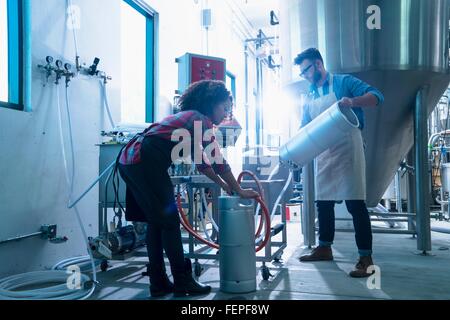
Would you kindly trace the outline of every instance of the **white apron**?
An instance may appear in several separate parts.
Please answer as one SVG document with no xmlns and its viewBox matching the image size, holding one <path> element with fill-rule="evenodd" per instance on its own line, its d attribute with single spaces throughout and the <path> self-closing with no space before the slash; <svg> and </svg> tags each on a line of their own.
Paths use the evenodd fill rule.
<svg viewBox="0 0 450 320">
<path fill-rule="evenodd" d="M 315 159 L 315 189 L 316 201 L 366 200 L 366 187 L 365 164 L 365 159 L 362 135 L 360 128 L 353 128 L 348 131 L 347 135 L 341 142 L 325 151 Z M 323 87 L 319 89 L 320 98 L 308 102 L 306 106 L 312 119 L 314 119 L 334 104 L 337 100 L 333 84 L 333 75 L 330 74 L 330 86 L 329 95 L 323 96 Z"/>
</svg>

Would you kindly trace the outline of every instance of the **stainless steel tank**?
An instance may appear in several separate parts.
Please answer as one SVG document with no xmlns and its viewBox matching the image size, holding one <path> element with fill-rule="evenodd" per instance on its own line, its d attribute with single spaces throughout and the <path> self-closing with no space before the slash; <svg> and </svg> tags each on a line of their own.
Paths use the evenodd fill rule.
<svg viewBox="0 0 450 320">
<path fill-rule="evenodd" d="M 414 117 L 415 96 L 422 85 L 429 85 L 430 90 L 425 104 L 429 115 L 433 109 L 450 82 L 448 58 L 449 14 L 449 0 L 291 0 L 280 2 L 281 40 L 281 52 L 284 60 L 283 83 L 299 96 L 308 86 L 298 78 L 298 68 L 290 67 L 296 55 L 308 47 L 317 47 L 324 57 L 326 69 L 334 73 L 347 73 L 352 74 L 378 88 L 385 95 L 385 103 L 380 107 L 365 110 L 366 124 L 363 135 L 366 142 L 367 180 L 367 198 L 368 206 L 373 207 L 377 205 L 393 178 L 400 162 L 406 155 L 413 145 Z M 381 29 L 369 29 L 367 23 L 372 14 L 368 14 L 368 8 L 375 4 L 380 10 Z"/>
<path fill-rule="evenodd" d="M 219 252 L 220 270 L 220 287 L 222 292 L 229 293 L 247 293 L 256 291 L 256 264 L 255 237 L 254 206 L 245 206 L 239 203 L 240 197 L 219 197 L 219 219 L 220 235 L 219 240 L 220 248 Z"/>
<path fill-rule="evenodd" d="M 337 102 L 334 105 L 321 114 L 305 127 L 301 129 L 299 133 L 286 144 L 280 148 L 280 158 L 282 163 L 292 163 L 300 167 L 304 166 L 311 162 L 316 157 L 326 150 L 335 145 L 345 137 L 352 130 L 358 130 L 359 122 L 355 113 L 349 108 L 340 108 Z"/>
</svg>

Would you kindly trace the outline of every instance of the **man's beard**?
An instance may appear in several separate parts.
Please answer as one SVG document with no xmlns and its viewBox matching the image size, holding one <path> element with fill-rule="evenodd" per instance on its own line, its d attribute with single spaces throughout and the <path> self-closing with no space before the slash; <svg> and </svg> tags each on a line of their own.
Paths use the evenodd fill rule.
<svg viewBox="0 0 450 320">
<path fill-rule="evenodd" d="M 314 66 L 315 70 L 314 68 L 314 73 L 313 80 L 315 85 L 319 84 L 317 83 L 322 79 L 322 75 Z"/>
</svg>

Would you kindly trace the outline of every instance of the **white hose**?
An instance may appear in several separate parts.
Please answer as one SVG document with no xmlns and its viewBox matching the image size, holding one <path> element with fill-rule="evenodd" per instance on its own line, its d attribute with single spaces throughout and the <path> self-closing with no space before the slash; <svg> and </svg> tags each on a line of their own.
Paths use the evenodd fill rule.
<svg viewBox="0 0 450 320">
<path fill-rule="evenodd" d="M 68 123 L 70 147 L 72 163 L 71 170 L 70 183 L 68 183 L 69 189 L 70 187 L 69 200 L 69 204 L 73 195 L 73 194 L 75 175 L 75 156 L 73 138 L 73 134 L 71 118 L 69 107 L 68 94 L 68 88 L 66 85 L 65 90 L 65 95 L 66 107 L 67 119 Z M 64 154 L 65 152 L 65 148 L 64 139 L 62 139 L 61 142 L 61 147 L 63 151 Z M 67 175 L 68 170 L 67 166 L 67 162 L 65 162 L 65 166 L 66 174 Z M 59 92 L 59 88 L 57 86 L 57 92 Z M 62 128 L 62 124 L 60 124 L 60 128 Z M 63 137 L 62 131 L 61 133 L 61 137 Z M 58 99 L 58 103 L 59 105 L 59 101 Z"/>
<path fill-rule="evenodd" d="M 271 173 L 269 176 L 268 181 L 271 181 L 272 179 L 278 171 L 280 167 L 280 165 L 279 163 Z"/>
<path fill-rule="evenodd" d="M 65 270 L 66 268 L 67 267 L 73 265 L 79 265 L 87 261 L 90 261 L 90 257 L 88 256 L 79 256 L 77 257 L 72 257 L 61 261 L 56 264 L 52 267 L 52 270 Z"/>
<path fill-rule="evenodd" d="M 75 51 L 75 56 L 78 57 L 79 55 L 78 47 L 77 36 L 76 31 L 74 18 L 73 13 L 73 11 L 72 11 L 74 7 L 72 1 L 73 0 L 68 0 L 68 2 L 66 2 L 66 11 L 69 11 L 69 5 L 70 7 L 70 15 L 72 27 L 73 36 Z"/>
<path fill-rule="evenodd" d="M 197 219 L 198 215 L 200 215 L 200 220 L 201 226 L 204 232 L 205 236 L 208 241 L 213 242 L 210 235 L 208 234 L 207 227 L 206 225 L 204 212 L 202 206 L 202 202 L 200 202 L 197 207 L 197 211 L 194 213 L 193 214 L 193 218 L 196 219 Z M 194 199 L 189 199 L 192 201 L 194 201 L 192 205 L 192 208 L 195 208 L 195 206 L 194 202 L 196 201 L 195 198 L 196 198 L 195 195 L 197 191 L 197 189 L 193 189 Z M 204 192 L 202 188 L 200 192 Z"/>
<path fill-rule="evenodd" d="M 385 214 L 390 213 L 388 209 L 381 204 L 379 204 L 375 207 L 370 210 L 375 213 L 380 213 Z"/>
<path fill-rule="evenodd" d="M 276 213 L 277 208 L 288 188 L 290 184 L 293 177 L 293 175 L 292 171 L 291 171 L 288 178 L 286 183 L 279 196 L 276 201 L 271 214 L 271 221 L 272 221 L 274 216 Z"/>
<path fill-rule="evenodd" d="M 67 283 L 68 277 L 71 275 L 65 271 L 54 270 L 50 271 L 45 271 L 33 272 L 11 276 L 0 281 L 0 300 L 82 300 L 87 299 L 93 291 L 92 288 L 89 295 L 86 295 L 86 291 L 82 289 L 79 290 L 69 289 Z M 23 291 L 19 291 L 18 289 L 29 286 L 41 286 L 50 283 L 61 283 L 50 287 Z M 90 281 L 89 277 L 83 274 L 80 274 L 80 280 L 81 287 L 85 283 Z"/>
<path fill-rule="evenodd" d="M 107 113 L 110 123 L 112 129 L 115 129 L 116 127 L 114 122 L 112 116 L 109 105 L 107 93 L 106 87 L 106 83 L 102 80 L 101 79 L 100 83 L 102 87 L 102 92 L 104 104 L 106 108 Z"/>
<path fill-rule="evenodd" d="M 209 242 L 213 242 L 213 241 L 207 230 L 205 218 L 204 212 L 202 207 L 203 203 L 201 200 L 198 204 L 197 210 L 200 215 L 201 225 L 204 232 L 206 238 Z M 203 192 L 203 189 L 202 190 Z M 195 192 L 194 193 L 195 195 Z"/>
<path fill-rule="evenodd" d="M 58 117 L 59 132 L 60 140 L 60 146 L 64 146 L 64 138 L 62 124 L 62 110 L 60 104 L 60 96 L 59 85 L 58 87 L 57 85 L 56 90 L 57 107 Z M 62 151 L 62 155 L 64 168 L 68 167 L 66 154 L 65 149 L 66 148 L 62 148 L 61 151 Z M 65 173 L 65 177 L 67 185 L 70 186 L 71 183 L 69 179 L 69 175 Z"/>
<path fill-rule="evenodd" d="M 213 226 L 216 231 L 219 232 L 219 228 L 213 217 L 213 215 L 208 206 L 204 189 L 201 189 L 201 195 L 204 207 L 206 208 L 206 211 L 207 215 Z"/>
<path fill-rule="evenodd" d="M 87 271 L 88 268 L 90 268 L 90 257 L 91 256 L 87 255 L 85 256 L 81 256 L 69 258 L 61 261 L 56 264 L 52 267 L 52 270 L 67 270 L 68 267 L 75 265 L 79 267 L 81 271 L 82 272 Z M 101 260 L 96 259 L 98 260 L 95 260 L 96 266 L 100 264 Z"/>
<path fill-rule="evenodd" d="M 262 220 L 262 214 L 260 217 L 259 214 L 261 208 L 259 203 L 258 203 L 255 214 L 255 226 L 257 227 L 259 224 L 258 215 L 260 220 L 261 218 Z M 272 179 L 279 170 L 280 166 L 280 164 L 279 163 L 271 173 L 268 178 L 268 182 L 272 181 Z M 271 220 L 273 219 L 272 217 Z"/>
<path fill-rule="evenodd" d="M 79 212 L 75 205 L 73 208 L 76 214 L 77 219 L 87 246 L 88 253 L 90 257 L 91 264 L 93 276 L 93 285 L 90 291 L 83 299 L 89 298 L 93 293 L 96 287 L 97 281 L 97 274 L 96 267 L 92 252 L 89 243 L 88 237 L 85 229 Z M 65 90 L 66 96 L 66 108 L 68 117 L 70 144 L 73 165 L 72 170 L 72 180 L 70 186 L 71 187 L 70 192 L 69 205 L 73 194 L 74 179 L 75 171 L 75 156 L 73 138 L 73 133 L 71 123 L 70 109 L 69 105 L 68 92 L 68 88 L 67 85 Z M 66 166 L 65 168 L 66 174 L 68 174 L 68 170 Z M 66 148 L 62 144 L 62 149 Z"/>
<path fill-rule="evenodd" d="M 287 181 L 284 187 L 280 193 L 275 203 L 271 213 L 271 223 L 276 213 L 277 208 L 288 188 L 293 178 L 293 173 L 291 170 L 287 180 Z M 256 243 L 258 243 L 264 239 L 265 235 L 265 231 L 256 241 Z"/>
<path fill-rule="evenodd" d="M 385 207 L 382 204 L 378 204 L 376 207 L 372 208 L 370 208 L 370 211 L 374 213 L 387 214 L 391 212 Z M 384 223 L 388 225 L 390 228 L 394 228 L 395 227 L 397 223 L 392 221 L 384 221 Z"/>
<path fill-rule="evenodd" d="M 73 202 L 69 204 L 68 208 L 71 209 L 75 206 L 76 206 L 78 202 L 82 200 L 94 187 L 108 172 L 109 171 L 113 169 L 116 163 L 116 160 L 114 160 L 96 179 L 94 182 L 92 182 L 90 186 Z"/>
</svg>

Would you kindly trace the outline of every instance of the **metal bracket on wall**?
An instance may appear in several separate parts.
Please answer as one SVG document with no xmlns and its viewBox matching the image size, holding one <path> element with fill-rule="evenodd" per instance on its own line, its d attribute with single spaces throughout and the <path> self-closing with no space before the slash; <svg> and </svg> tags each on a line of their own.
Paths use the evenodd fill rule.
<svg viewBox="0 0 450 320">
<path fill-rule="evenodd" d="M 57 237 L 57 225 L 42 225 L 39 232 L 37 232 L 25 235 L 15 237 L 0 241 L 0 245 L 8 243 L 15 242 L 35 237 L 40 237 L 41 239 L 50 241 L 52 243 L 62 243 L 67 241 L 69 239 L 66 237 Z"/>
</svg>

